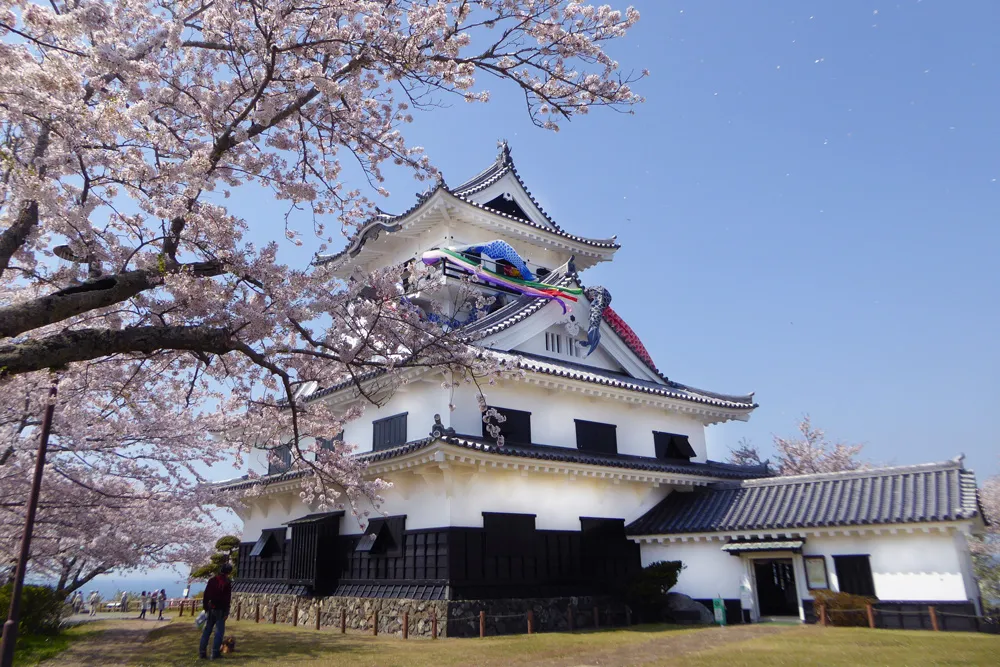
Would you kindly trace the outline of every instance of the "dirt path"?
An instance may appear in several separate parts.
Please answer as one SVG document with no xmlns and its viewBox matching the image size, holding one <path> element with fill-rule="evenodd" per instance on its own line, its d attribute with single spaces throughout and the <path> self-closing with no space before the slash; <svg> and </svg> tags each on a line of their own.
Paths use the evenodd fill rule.
<svg viewBox="0 0 1000 667">
<path fill-rule="evenodd" d="M 70 645 L 68 649 L 51 660 L 40 663 L 44 667 L 83 667 L 113 665 L 134 665 L 136 655 L 140 652 L 143 642 L 151 631 L 159 627 L 164 627 L 166 623 L 153 623 L 145 621 L 120 620 L 118 621 L 104 621 L 101 626 L 103 631 L 98 638 L 81 641 Z"/>
<path fill-rule="evenodd" d="M 593 653 L 584 658 L 577 657 L 546 660 L 531 663 L 540 667 L 588 667 L 602 665 L 617 666 L 640 665 L 707 649 L 730 643 L 734 643 L 789 630 L 792 626 L 783 626 L 755 624 L 706 629 L 674 636 L 668 635 L 658 639 Z"/>
</svg>

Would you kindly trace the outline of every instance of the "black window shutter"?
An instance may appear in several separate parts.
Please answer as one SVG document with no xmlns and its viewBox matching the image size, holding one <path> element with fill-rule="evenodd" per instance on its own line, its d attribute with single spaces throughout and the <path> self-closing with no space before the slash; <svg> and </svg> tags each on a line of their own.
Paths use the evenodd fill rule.
<svg viewBox="0 0 1000 667">
<path fill-rule="evenodd" d="M 407 412 L 373 421 L 373 450 L 380 450 L 395 447 L 406 443 L 407 435 Z"/>
<path fill-rule="evenodd" d="M 525 556 L 534 554 L 535 538 L 535 514 L 496 513 L 483 512 L 486 541 L 486 556 Z"/>
<path fill-rule="evenodd" d="M 869 555 L 849 555 L 847 556 L 833 556 L 840 591 L 853 594 L 874 597 L 875 591 Z"/>
<path fill-rule="evenodd" d="M 655 431 L 653 432 L 654 440 L 655 456 L 659 459 L 676 459 L 689 460 L 695 456 L 695 452 L 689 442 L 689 436 Z"/>
<path fill-rule="evenodd" d="M 531 444 L 531 412 L 488 406 L 495 409 L 507 419 L 498 425 L 506 443 L 515 444 Z M 487 430 L 487 424 L 483 422 L 482 434 L 484 439 L 495 442 L 495 438 L 492 438 Z"/>
<path fill-rule="evenodd" d="M 617 448 L 616 425 L 588 421 L 579 419 L 575 420 L 578 450 L 603 454 L 617 454 Z"/>
</svg>

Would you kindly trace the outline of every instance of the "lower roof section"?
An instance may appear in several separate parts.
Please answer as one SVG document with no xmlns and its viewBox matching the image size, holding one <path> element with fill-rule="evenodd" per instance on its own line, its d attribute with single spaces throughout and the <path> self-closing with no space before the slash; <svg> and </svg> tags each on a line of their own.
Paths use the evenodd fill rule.
<svg viewBox="0 0 1000 667">
<path fill-rule="evenodd" d="M 637 536 L 723 532 L 784 530 L 810 528 L 953 521 L 981 518 L 974 473 L 964 468 L 962 458 L 950 461 L 919 465 L 808 475 L 777 477 L 714 484 L 685 493 L 672 493 L 648 512 L 627 527 L 628 534 Z"/>
<path fill-rule="evenodd" d="M 400 446 L 382 450 L 357 454 L 357 458 L 378 469 L 389 463 L 423 454 L 428 454 L 451 447 L 453 451 L 466 451 L 471 456 L 501 457 L 526 463 L 542 462 L 668 475 L 677 475 L 689 479 L 701 478 L 701 484 L 719 480 L 741 480 L 766 477 L 771 474 L 765 466 L 742 466 L 713 461 L 695 462 L 620 454 L 607 454 L 582 451 L 578 449 L 538 444 L 522 445 L 506 444 L 501 446 L 479 437 L 446 434 L 413 441 Z M 218 484 L 217 488 L 229 490 L 248 489 L 256 485 L 265 485 L 295 480 L 306 475 L 308 471 L 298 470 L 251 479 L 247 476 Z"/>
<path fill-rule="evenodd" d="M 370 463 L 385 461 L 427 448 L 438 442 L 477 452 L 520 459 L 599 466 L 604 467 L 729 479 L 743 479 L 763 477 L 770 474 L 765 466 L 743 466 L 711 461 L 703 463 L 619 454 L 606 454 L 583 451 L 578 449 L 538 444 L 523 445 L 507 444 L 500 446 L 486 439 L 463 435 L 445 435 L 415 441 L 395 448 L 362 454 L 360 458 Z"/>
<path fill-rule="evenodd" d="M 308 591 L 305 586 L 292 585 L 279 581 L 255 581 L 236 578 L 232 583 L 232 590 L 234 593 L 255 594 L 279 594 L 299 596 L 306 595 Z"/>
</svg>

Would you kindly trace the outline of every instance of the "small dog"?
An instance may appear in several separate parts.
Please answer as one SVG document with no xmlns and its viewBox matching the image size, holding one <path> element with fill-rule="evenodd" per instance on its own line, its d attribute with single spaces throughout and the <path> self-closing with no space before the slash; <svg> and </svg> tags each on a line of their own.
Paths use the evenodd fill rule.
<svg viewBox="0 0 1000 667">
<path fill-rule="evenodd" d="M 235 648 L 236 643 L 234 636 L 228 636 L 223 639 L 221 650 L 221 653 L 225 654 L 234 653 L 236 649 Z"/>
</svg>

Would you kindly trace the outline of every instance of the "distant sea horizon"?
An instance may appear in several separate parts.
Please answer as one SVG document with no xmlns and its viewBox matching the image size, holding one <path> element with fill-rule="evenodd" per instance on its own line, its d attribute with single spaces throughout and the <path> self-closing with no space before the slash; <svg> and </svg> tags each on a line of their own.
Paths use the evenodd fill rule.
<svg viewBox="0 0 1000 667">
<path fill-rule="evenodd" d="M 122 591 L 138 594 L 144 591 L 154 591 L 165 590 L 168 598 L 183 598 L 184 589 L 189 586 L 185 576 L 151 576 L 140 573 L 128 574 L 130 573 L 117 574 L 113 573 L 97 577 L 79 589 L 85 598 L 95 589 L 103 599 L 107 601 Z M 205 589 L 206 580 L 191 581 L 188 593 L 189 597 L 194 595 Z M 54 585 L 52 581 L 37 580 L 30 582 L 45 585 Z"/>
</svg>

